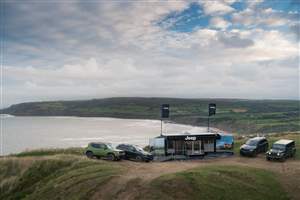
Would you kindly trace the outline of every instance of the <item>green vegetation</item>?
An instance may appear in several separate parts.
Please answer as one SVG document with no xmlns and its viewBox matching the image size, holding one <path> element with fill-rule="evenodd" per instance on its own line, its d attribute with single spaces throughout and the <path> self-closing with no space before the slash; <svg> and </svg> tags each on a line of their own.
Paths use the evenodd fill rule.
<svg viewBox="0 0 300 200">
<path fill-rule="evenodd" d="M 67 149 L 60 148 L 44 149 L 40 149 L 28 151 L 25 151 L 11 156 L 21 157 L 36 156 L 45 156 L 58 155 L 62 154 L 71 155 L 84 155 L 84 148 L 77 147 L 73 147 L 71 148 L 65 148 Z"/>
<path fill-rule="evenodd" d="M 92 160 L 72 155 L 55 155 L 57 156 L 39 157 L 28 157 L 24 158 L 8 157 L 0 159 L 0 199 L 7 199 L 7 200 L 20 199 L 89 199 L 107 185 L 110 180 L 115 177 L 119 177 L 126 171 L 124 167 L 117 162 L 110 162 L 98 160 Z M 221 165 L 219 166 L 201 167 L 195 169 L 172 174 L 163 175 L 148 182 L 141 183 L 141 179 L 137 177 L 130 180 L 125 185 L 121 186 L 114 185 L 109 187 L 108 191 L 104 191 L 109 196 L 117 195 L 114 190 L 121 187 L 121 191 L 132 192 L 132 199 L 161 199 L 165 200 L 174 199 L 238 199 L 264 200 L 273 199 L 282 200 L 289 199 L 286 192 L 282 188 L 277 179 L 277 174 L 266 170 L 247 167 Z"/>
<path fill-rule="evenodd" d="M 265 164 L 264 169 L 260 168 L 245 167 L 243 163 L 230 162 L 226 164 L 203 161 L 199 162 L 199 167 L 191 169 L 183 167 L 181 172 L 169 174 L 168 169 L 156 176 L 158 178 L 149 179 L 146 173 L 158 172 L 156 167 L 159 166 L 166 169 L 166 163 L 153 163 L 151 164 L 122 162 L 112 162 L 95 159 L 87 159 L 83 154 L 83 148 L 69 148 L 67 149 L 46 149 L 30 151 L 4 157 L 0 157 L 0 199 L 16 200 L 17 199 L 90 199 L 92 196 L 95 199 L 123 199 L 125 194 L 126 199 L 159 199 L 165 200 L 180 199 L 225 199 L 234 200 L 245 199 L 258 200 L 262 199 L 267 200 L 271 199 L 284 200 L 296 197 L 298 193 L 294 191 L 298 183 L 297 177 L 300 173 L 294 173 L 294 170 L 289 170 L 281 172 L 283 166 L 277 166 L 276 170 L 269 171 L 269 164 L 279 164 L 277 163 L 270 163 L 261 158 L 253 158 L 260 159 L 261 164 Z M 296 133 L 283 134 L 269 135 L 268 137 L 270 144 L 279 139 L 285 138 L 295 140 L 298 151 L 300 148 L 300 135 Z M 236 136 L 235 141 L 235 151 L 238 152 L 239 146 L 246 140 L 241 136 Z M 295 169 L 299 166 L 296 161 L 286 161 L 290 169 Z M 129 169 L 135 164 L 134 170 L 128 174 Z M 299 151 L 298 153 L 296 159 L 300 160 Z M 227 163 L 229 158 L 223 158 Z M 189 165 L 188 161 L 183 165 Z M 179 168 L 182 163 L 178 162 Z"/>
<path fill-rule="evenodd" d="M 206 126 L 207 122 L 207 108 L 209 103 L 217 103 L 217 115 L 211 118 L 211 125 L 218 128 L 228 131 L 242 134 L 257 133 L 288 132 L 289 131 L 300 131 L 300 101 L 292 100 L 249 100 L 227 99 L 186 99 L 164 98 L 109 98 L 105 99 L 98 99 L 82 101 L 69 101 L 41 102 L 25 103 L 14 105 L 6 109 L 1 110 L 1 113 L 10 114 L 20 116 L 72 116 L 95 117 L 108 117 L 127 118 L 150 119 L 159 119 L 160 107 L 161 103 L 170 103 L 171 116 L 170 120 L 174 122 L 193 125 Z"/>
<path fill-rule="evenodd" d="M 281 133 L 283 134 L 278 134 L 270 135 L 266 136 L 268 140 L 269 144 L 269 148 L 271 148 L 271 145 L 276 141 L 282 139 L 290 139 L 295 141 L 297 151 L 295 156 L 294 159 L 299 160 L 300 160 L 300 134 L 298 133 Z M 239 136 L 236 136 L 234 142 L 234 153 L 237 155 L 239 155 L 239 150 L 241 145 L 245 143 L 248 140 L 245 138 L 243 138 Z"/>
<path fill-rule="evenodd" d="M 180 199 L 199 199 L 204 200 L 219 199 L 238 200 L 242 199 L 261 200 L 270 200 L 275 199 L 280 200 L 289 199 L 287 195 L 282 188 L 276 179 L 276 175 L 271 172 L 265 170 L 245 167 L 229 166 L 214 166 L 212 167 L 201 168 L 163 176 L 158 178 L 151 182 L 147 189 L 142 195 L 143 199 L 161 199 L 165 200 Z"/>
<path fill-rule="evenodd" d="M 0 159 L 0 199 L 10 200 L 15 199 L 87 199 L 102 185 L 121 172 L 121 167 L 113 166 L 107 162 L 90 160 L 70 155 L 68 156 L 59 156 L 48 158 L 39 159 L 19 158 L 18 159 L 10 158 Z"/>
</svg>

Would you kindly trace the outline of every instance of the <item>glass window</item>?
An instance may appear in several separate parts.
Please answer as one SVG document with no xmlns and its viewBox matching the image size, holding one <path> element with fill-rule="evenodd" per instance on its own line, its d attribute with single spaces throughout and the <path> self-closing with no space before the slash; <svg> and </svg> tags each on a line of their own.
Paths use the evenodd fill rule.
<svg viewBox="0 0 300 200">
<path fill-rule="evenodd" d="M 257 144 L 257 140 L 251 140 L 251 139 L 247 141 L 246 144 L 247 145 L 252 146 L 256 146 Z"/>
<path fill-rule="evenodd" d="M 173 149 L 174 147 L 173 143 L 175 142 L 172 140 L 168 140 L 168 144 L 167 142 L 168 149 Z"/>
<path fill-rule="evenodd" d="M 100 145 L 101 144 L 93 143 L 90 145 L 95 148 L 101 148 Z"/>
<path fill-rule="evenodd" d="M 134 146 L 136 150 L 142 153 L 145 153 L 144 149 L 138 146 Z"/>
<path fill-rule="evenodd" d="M 130 146 L 128 145 L 124 145 L 124 149 L 128 151 L 130 148 Z"/>
<path fill-rule="evenodd" d="M 104 144 L 97 144 L 100 146 L 97 148 L 105 149 L 106 147 L 106 145 Z"/>
<path fill-rule="evenodd" d="M 204 140 L 204 143 L 209 144 L 215 143 L 213 142 L 215 141 L 211 139 L 208 139 Z"/>
<path fill-rule="evenodd" d="M 132 146 L 128 146 L 128 150 L 131 151 L 135 151 L 136 149 Z"/>
<path fill-rule="evenodd" d="M 194 150 L 196 151 L 200 150 L 200 142 L 202 141 L 195 141 L 194 144 Z"/>
<path fill-rule="evenodd" d="M 192 150 L 192 142 L 188 141 L 190 142 L 186 142 L 186 149 L 188 150 Z"/>
<path fill-rule="evenodd" d="M 281 150 L 285 150 L 285 145 L 281 144 L 273 144 L 272 147 L 272 149 Z"/>
</svg>

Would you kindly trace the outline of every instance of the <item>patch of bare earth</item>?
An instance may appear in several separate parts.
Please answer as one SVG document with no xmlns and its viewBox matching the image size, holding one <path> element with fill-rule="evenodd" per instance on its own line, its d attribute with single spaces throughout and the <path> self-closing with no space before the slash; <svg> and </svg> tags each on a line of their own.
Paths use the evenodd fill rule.
<svg viewBox="0 0 300 200">
<path fill-rule="evenodd" d="M 122 165 L 126 170 L 124 173 L 111 179 L 108 183 L 103 186 L 93 195 L 92 199 L 118 199 L 127 200 L 134 199 L 142 193 L 148 182 L 162 175 L 178 172 L 200 167 L 219 165 L 224 165 L 224 167 L 232 165 L 241 166 L 245 166 L 269 170 L 275 172 L 278 176 L 279 180 L 286 191 L 290 194 L 292 199 L 296 200 L 300 199 L 300 161 L 292 160 L 291 159 L 284 162 L 272 162 L 266 161 L 264 156 L 261 155 L 255 158 L 246 158 L 238 156 L 227 158 L 181 161 L 160 162 L 144 163 L 140 163 L 128 161 L 122 161 L 118 164 Z"/>
</svg>

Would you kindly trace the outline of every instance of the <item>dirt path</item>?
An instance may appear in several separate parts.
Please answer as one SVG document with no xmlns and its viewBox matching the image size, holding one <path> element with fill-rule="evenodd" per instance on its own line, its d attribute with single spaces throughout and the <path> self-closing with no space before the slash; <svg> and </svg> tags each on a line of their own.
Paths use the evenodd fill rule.
<svg viewBox="0 0 300 200">
<path fill-rule="evenodd" d="M 290 194 L 292 198 L 296 200 L 300 199 L 300 161 L 288 160 L 284 163 L 276 162 L 269 162 L 265 160 L 264 156 L 261 155 L 256 158 L 244 158 L 239 156 L 235 156 L 228 158 L 219 158 L 200 160 L 177 161 L 163 162 L 141 163 L 127 161 L 123 161 L 118 164 L 123 166 L 126 170 L 123 174 L 114 178 L 103 187 L 99 188 L 99 191 L 94 195 L 92 199 L 120 199 L 124 200 L 129 199 L 134 199 L 135 194 L 140 192 L 142 187 L 148 182 L 162 175 L 183 171 L 198 167 L 202 167 L 216 165 L 224 165 L 224 167 L 231 165 L 246 166 L 269 170 L 274 172 L 279 175 L 279 179 L 286 191 Z"/>
</svg>

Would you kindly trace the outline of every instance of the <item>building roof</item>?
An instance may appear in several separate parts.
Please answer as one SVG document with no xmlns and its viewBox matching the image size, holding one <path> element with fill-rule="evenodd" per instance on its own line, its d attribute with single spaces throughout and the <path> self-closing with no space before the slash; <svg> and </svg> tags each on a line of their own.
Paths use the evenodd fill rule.
<svg viewBox="0 0 300 200">
<path fill-rule="evenodd" d="M 201 135 L 205 136 L 209 135 L 214 136 L 219 134 L 215 133 L 209 132 L 204 133 L 206 132 L 202 133 L 192 133 L 184 132 L 186 133 L 181 133 L 167 134 L 163 134 L 163 136 L 203 136 Z"/>
</svg>

